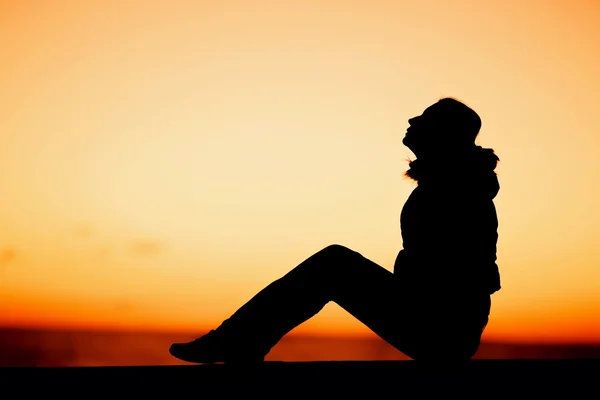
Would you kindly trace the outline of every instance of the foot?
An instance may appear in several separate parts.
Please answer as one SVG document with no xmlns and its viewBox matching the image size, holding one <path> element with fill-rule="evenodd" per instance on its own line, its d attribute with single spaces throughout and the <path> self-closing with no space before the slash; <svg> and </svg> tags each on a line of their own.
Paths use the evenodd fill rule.
<svg viewBox="0 0 600 400">
<path fill-rule="evenodd" d="M 264 361 L 264 356 L 256 355 L 251 355 L 249 348 L 234 348 L 234 346 L 228 346 L 215 330 L 211 331 L 199 338 L 187 343 L 176 343 L 172 344 L 169 351 L 172 356 L 184 361 L 194 363 L 209 363 L 228 362 L 247 363 L 260 362 Z"/>
</svg>

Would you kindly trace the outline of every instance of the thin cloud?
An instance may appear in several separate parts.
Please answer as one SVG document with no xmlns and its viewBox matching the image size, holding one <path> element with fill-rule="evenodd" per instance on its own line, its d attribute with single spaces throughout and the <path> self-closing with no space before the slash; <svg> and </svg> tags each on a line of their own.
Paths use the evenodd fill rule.
<svg viewBox="0 0 600 400">
<path fill-rule="evenodd" d="M 10 248 L 0 250 L 0 274 L 2 274 L 2 277 L 5 278 L 5 273 L 7 272 L 8 266 L 16 257 L 17 253 L 14 249 Z"/>
<path fill-rule="evenodd" d="M 91 224 L 87 223 L 82 223 L 75 227 L 74 233 L 76 237 L 84 239 L 90 238 L 93 234 L 93 227 Z"/>
<path fill-rule="evenodd" d="M 152 256 L 160 254 L 164 251 L 164 245 L 160 241 L 154 240 L 136 240 L 131 243 L 130 249 L 134 254 L 142 256 Z"/>
<path fill-rule="evenodd" d="M 5 266 L 12 262 L 16 257 L 17 254 L 15 249 L 9 248 L 8 249 L 4 249 L 0 251 L 0 266 Z"/>
<path fill-rule="evenodd" d="M 134 309 L 134 305 L 132 302 L 125 300 L 121 300 L 123 301 L 116 302 L 114 305 L 114 310 L 122 314 L 125 313 L 129 313 Z"/>
</svg>

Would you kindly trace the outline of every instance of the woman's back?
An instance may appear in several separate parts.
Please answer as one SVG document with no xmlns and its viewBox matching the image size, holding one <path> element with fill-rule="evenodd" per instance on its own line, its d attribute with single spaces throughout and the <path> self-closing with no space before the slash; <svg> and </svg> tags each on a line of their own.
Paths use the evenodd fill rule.
<svg viewBox="0 0 600 400">
<path fill-rule="evenodd" d="M 401 228 L 404 247 L 395 263 L 394 272 L 403 284 L 445 292 L 457 290 L 491 294 L 500 289 L 499 273 L 496 263 L 496 252 L 498 221 L 493 200 L 499 190 L 498 180 L 494 170 L 498 159 L 492 150 L 476 147 L 461 160 L 454 160 L 444 171 L 438 163 L 423 163 L 413 162 L 407 175 L 416 180 L 418 184 L 403 207 L 401 218 Z"/>
</svg>

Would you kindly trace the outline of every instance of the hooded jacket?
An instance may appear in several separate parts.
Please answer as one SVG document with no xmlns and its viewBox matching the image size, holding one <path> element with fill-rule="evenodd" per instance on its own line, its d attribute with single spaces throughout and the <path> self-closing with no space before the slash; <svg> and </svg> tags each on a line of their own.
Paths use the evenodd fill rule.
<svg viewBox="0 0 600 400">
<path fill-rule="evenodd" d="M 403 286 L 417 290 L 452 291 L 492 294 L 501 288 L 496 253 L 498 222 L 496 210 L 493 201 L 499 190 L 499 182 L 494 171 L 499 160 L 493 150 L 477 146 L 449 161 L 418 159 L 410 163 L 406 175 L 417 182 L 417 186 L 407 200 L 402 210 L 400 219 L 403 244 L 394 265 L 394 272 Z"/>
</svg>

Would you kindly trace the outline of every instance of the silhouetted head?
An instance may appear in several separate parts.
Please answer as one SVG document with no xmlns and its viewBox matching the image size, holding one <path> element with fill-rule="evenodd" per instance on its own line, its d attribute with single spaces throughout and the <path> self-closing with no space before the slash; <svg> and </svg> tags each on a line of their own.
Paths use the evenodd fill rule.
<svg viewBox="0 0 600 400">
<path fill-rule="evenodd" d="M 409 119 L 409 127 L 403 140 L 403 144 L 407 146 L 417 157 L 424 156 L 438 156 L 449 152 L 454 153 L 470 149 L 475 146 L 475 140 L 481 128 L 481 120 L 476 112 L 461 102 L 452 98 L 443 98 L 430 106 L 420 115 Z"/>
<path fill-rule="evenodd" d="M 463 182 L 471 186 L 472 190 L 478 190 L 488 196 L 494 197 L 497 193 L 499 188 L 498 180 L 494 171 L 499 160 L 493 149 L 477 146 L 475 142 L 481 127 L 481 120 L 475 111 L 459 101 L 452 98 L 443 98 L 429 107 L 419 116 L 412 118 L 408 121 L 410 125 L 402 142 L 416 155 L 417 159 L 409 163 L 410 168 L 404 175 L 420 183 L 425 181 L 434 182 L 438 184 L 445 182 L 454 184 L 457 177 Z"/>
</svg>

